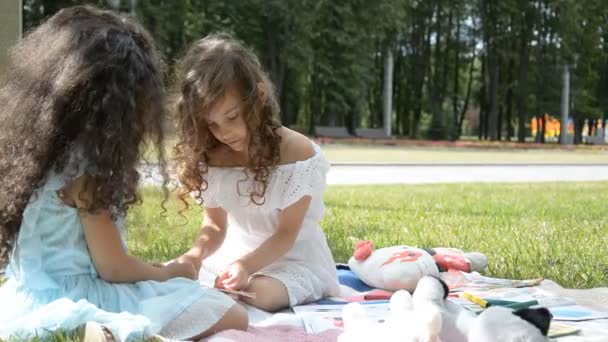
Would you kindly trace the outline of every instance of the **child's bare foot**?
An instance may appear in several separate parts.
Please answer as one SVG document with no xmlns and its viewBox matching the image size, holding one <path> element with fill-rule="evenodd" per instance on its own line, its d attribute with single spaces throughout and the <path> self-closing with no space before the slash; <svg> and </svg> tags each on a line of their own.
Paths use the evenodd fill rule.
<svg viewBox="0 0 608 342">
<path fill-rule="evenodd" d="M 113 342 L 114 340 L 113 336 L 110 331 L 106 328 L 95 322 L 90 321 L 79 327 L 77 333 L 80 341 L 89 342 Z"/>
</svg>

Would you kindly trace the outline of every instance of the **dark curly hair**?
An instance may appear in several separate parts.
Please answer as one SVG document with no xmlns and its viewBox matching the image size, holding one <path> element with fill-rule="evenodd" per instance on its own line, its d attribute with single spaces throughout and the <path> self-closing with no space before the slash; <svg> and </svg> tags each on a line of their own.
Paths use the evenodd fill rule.
<svg viewBox="0 0 608 342">
<path fill-rule="evenodd" d="M 77 166 L 67 162 L 75 149 L 81 150 L 87 160 L 85 172 L 89 175 L 85 188 L 93 190 L 83 210 L 90 212 L 113 208 L 123 213 L 132 205 L 140 201 L 136 188 L 140 178 L 136 168 L 149 142 L 156 148 L 166 197 L 167 176 L 163 148 L 164 85 L 162 79 L 162 63 L 148 33 L 136 23 L 111 12 L 88 6 L 79 6 L 61 10 L 30 33 L 13 48 L 0 88 L 0 222 L 0 264 L 5 265 L 21 224 L 22 214 L 29 199 L 44 182 L 50 170 L 76 175 Z"/>
<path fill-rule="evenodd" d="M 281 126 L 278 120 L 278 107 L 271 83 L 262 69 L 257 57 L 239 41 L 224 33 L 216 33 L 208 36 L 194 43 L 185 56 L 178 64 L 177 75 L 179 89 L 175 105 L 179 139 L 174 149 L 178 178 L 181 184 L 180 196 L 184 202 L 189 193 L 198 193 L 198 200 L 202 202 L 202 192 L 206 190 L 208 185 L 205 176 L 208 172 L 208 153 L 222 144 L 211 133 L 203 114 L 222 98 L 231 86 L 235 86 L 242 98 L 244 117 L 250 137 L 248 149 L 250 158 L 246 169 L 252 172 L 255 184 L 253 192 L 249 194 L 252 202 L 261 205 L 264 201 L 264 197 L 271 171 L 280 162 L 280 147 L 281 137 L 277 131 Z M 265 94 L 260 94 L 260 83 Z"/>
</svg>

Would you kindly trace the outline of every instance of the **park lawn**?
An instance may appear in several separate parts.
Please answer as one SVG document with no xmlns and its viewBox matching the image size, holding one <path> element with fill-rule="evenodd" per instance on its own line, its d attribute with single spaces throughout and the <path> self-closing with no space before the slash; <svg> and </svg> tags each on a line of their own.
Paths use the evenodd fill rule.
<svg viewBox="0 0 608 342">
<path fill-rule="evenodd" d="M 490 258 L 486 275 L 518 279 L 541 277 L 552 279 L 566 287 L 580 288 L 608 286 L 608 217 L 606 207 L 608 200 L 608 182 L 581 183 L 411 185 L 371 186 L 329 186 L 325 196 L 326 215 L 322 223 L 336 262 L 346 262 L 352 253 L 354 242 L 359 239 L 370 239 L 379 247 L 400 244 L 431 247 L 447 246 L 483 252 Z M 175 257 L 187 249 L 196 233 L 201 219 L 201 208 L 191 208 L 181 216 L 176 213 L 184 204 L 172 198 L 166 204 L 168 211 L 163 217 L 159 215 L 161 194 L 157 188 L 147 188 L 143 191 L 144 204 L 133 209 L 128 218 L 130 248 L 134 254 L 151 261 L 160 261 Z"/>
<path fill-rule="evenodd" d="M 415 185 L 387 186 L 330 186 L 325 194 L 326 214 L 322 224 L 337 262 L 346 262 L 351 255 L 354 242 L 359 239 L 370 239 L 379 247 L 400 244 L 419 246 L 451 246 L 486 253 L 490 261 L 485 275 L 518 279 L 544 277 L 554 280 L 566 287 L 580 288 L 608 286 L 608 216 L 604 205 L 608 202 L 608 182 L 591 182 L 585 183 L 496 184 Z M 160 215 L 162 194 L 158 188 L 150 187 L 143 190 L 143 204 L 134 208 L 127 217 L 130 252 L 148 261 L 161 261 L 170 259 L 187 250 L 198 229 L 201 217 L 201 208 L 192 207 L 180 215 L 178 211 L 184 208 L 182 203 L 173 197 L 163 205 L 168 209 L 164 215 Z M 74 341 L 72 332 L 60 331 L 53 334 L 56 341 Z"/>
<path fill-rule="evenodd" d="M 322 146 L 323 152 L 331 162 L 354 162 L 413 163 L 579 163 L 583 164 L 600 163 L 608 163 L 608 150 L 587 150 L 577 149 L 573 150 L 547 149 L 481 149 L 457 147 L 432 147 L 364 145 L 327 144 Z"/>
</svg>

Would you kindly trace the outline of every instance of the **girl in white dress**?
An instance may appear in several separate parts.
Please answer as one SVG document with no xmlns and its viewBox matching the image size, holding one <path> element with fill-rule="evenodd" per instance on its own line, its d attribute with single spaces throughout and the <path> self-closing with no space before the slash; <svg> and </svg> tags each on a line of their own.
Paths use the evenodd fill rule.
<svg viewBox="0 0 608 342">
<path fill-rule="evenodd" d="M 276 118 L 278 109 L 271 85 L 256 56 L 239 42 L 224 34 L 215 34 L 194 43 L 180 64 L 178 72 L 180 91 L 176 107 L 179 136 L 175 150 L 182 200 L 191 195 L 205 207 L 203 224 L 198 237 L 192 248 L 180 258 L 179 262 L 195 264 L 195 268 L 216 274 L 215 287 L 233 290 L 242 290 L 256 293 L 256 299 L 241 298 L 247 303 L 267 311 L 275 311 L 291 306 L 338 294 L 339 289 L 334 262 L 324 234 L 319 224 L 324 214 L 323 196 L 329 164 L 318 146 L 302 135 L 280 125 Z"/>
</svg>

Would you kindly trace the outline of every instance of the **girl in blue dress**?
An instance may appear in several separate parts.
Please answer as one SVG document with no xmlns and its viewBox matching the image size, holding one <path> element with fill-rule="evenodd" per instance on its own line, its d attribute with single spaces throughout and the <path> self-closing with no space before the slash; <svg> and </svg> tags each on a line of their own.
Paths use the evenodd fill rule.
<svg viewBox="0 0 608 342">
<path fill-rule="evenodd" d="M 0 339 L 42 336 L 58 329 L 71 330 L 96 321 L 97 333 L 120 341 L 144 338 L 157 334 L 174 339 L 198 338 L 223 329 L 247 327 L 246 311 L 226 295 L 199 286 L 196 270 L 189 263 L 173 263 L 165 266 L 143 262 L 127 253 L 122 219 L 130 207 L 141 200 L 137 192 L 139 177 L 136 168 L 148 141 L 156 148 L 160 165 L 166 180 L 162 131 L 164 92 L 159 58 L 146 31 L 131 20 L 91 7 L 73 7 L 61 11 L 34 30 L 13 49 L 0 90 L 0 252 L 8 279 L 0 288 Z"/>
</svg>

